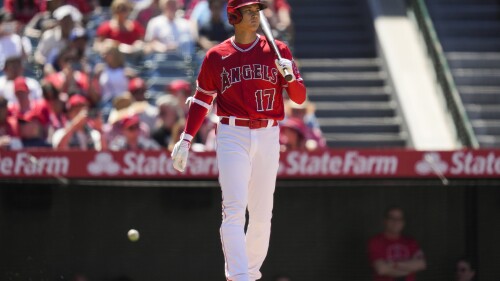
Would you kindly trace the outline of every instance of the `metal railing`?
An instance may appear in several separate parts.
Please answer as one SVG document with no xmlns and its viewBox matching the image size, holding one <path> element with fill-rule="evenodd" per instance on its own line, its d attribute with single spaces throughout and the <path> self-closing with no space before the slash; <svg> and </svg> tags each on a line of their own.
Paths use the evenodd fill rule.
<svg viewBox="0 0 500 281">
<path fill-rule="evenodd" d="M 464 146 L 472 148 L 478 148 L 479 144 L 476 137 L 464 107 L 446 58 L 444 54 L 443 49 L 438 37 L 424 0 L 408 0 L 409 7 L 413 13 L 416 21 L 425 41 L 426 46 L 436 72 L 437 79 L 445 99 L 447 107 L 450 113 L 454 123 L 458 138 Z"/>
</svg>

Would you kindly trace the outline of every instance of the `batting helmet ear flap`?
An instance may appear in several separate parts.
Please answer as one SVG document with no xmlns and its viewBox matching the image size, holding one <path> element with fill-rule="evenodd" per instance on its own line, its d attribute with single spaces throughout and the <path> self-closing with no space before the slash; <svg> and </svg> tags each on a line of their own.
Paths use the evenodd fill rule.
<svg viewBox="0 0 500 281">
<path fill-rule="evenodd" d="M 242 16 L 239 10 L 237 9 L 229 8 L 229 6 L 227 10 L 228 20 L 231 25 L 234 25 L 240 23 L 242 20 Z"/>
</svg>

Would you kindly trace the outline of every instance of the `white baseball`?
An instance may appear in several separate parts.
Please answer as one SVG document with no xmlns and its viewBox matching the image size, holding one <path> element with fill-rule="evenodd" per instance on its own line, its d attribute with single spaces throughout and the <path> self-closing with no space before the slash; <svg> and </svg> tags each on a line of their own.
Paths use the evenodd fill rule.
<svg viewBox="0 0 500 281">
<path fill-rule="evenodd" d="M 139 232 L 135 229 L 130 229 L 128 232 L 128 237 L 130 241 L 134 242 L 138 241 L 140 236 Z"/>
</svg>

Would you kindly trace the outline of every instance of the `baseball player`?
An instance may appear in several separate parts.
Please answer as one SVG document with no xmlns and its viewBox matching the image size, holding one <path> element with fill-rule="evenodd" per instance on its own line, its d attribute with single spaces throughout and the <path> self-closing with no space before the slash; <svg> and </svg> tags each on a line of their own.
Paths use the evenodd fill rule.
<svg viewBox="0 0 500 281">
<path fill-rule="evenodd" d="M 253 281 L 261 278 L 260 268 L 267 254 L 269 243 L 274 191 L 279 160 L 279 133 L 278 120 L 284 119 L 284 105 L 282 92 L 285 88 L 290 99 L 300 104 L 306 99 L 306 90 L 290 51 L 284 43 L 277 41 L 283 59 L 279 60 L 264 36 L 257 34 L 260 22 L 259 11 L 267 7 L 259 0 L 229 0 L 227 6 L 228 19 L 235 29 L 235 35 L 209 50 L 204 58 L 197 81 L 197 88 L 191 102 L 184 132 L 172 151 L 173 167 L 182 172 L 186 166 L 191 142 L 215 100 L 220 121 L 217 126 L 216 151 L 222 195 L 222 204 L 223 218 L 220 230 L 222 246 L 225 259 L 225 272 L 227 280 L 236 281 Z M 293 79 L 288 83 L 284 78 L 284 69 L 293 74 Z M 244 229 L 246 211 L 248 207 L 249 221 L 246 235 Z"/>
</svg>

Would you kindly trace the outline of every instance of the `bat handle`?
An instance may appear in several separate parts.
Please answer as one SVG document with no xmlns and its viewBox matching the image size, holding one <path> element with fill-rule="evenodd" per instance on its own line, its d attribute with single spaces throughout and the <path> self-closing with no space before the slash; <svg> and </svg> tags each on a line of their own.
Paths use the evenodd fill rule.
<svg viewBox="0 0 500 281">
<path fill-rule="evenodd" d="M 285 75 L 285 79 L 288 83 L 289 82 L 293 79 L 293 75 L 290 73 L 288 71 L 285 67 L 283 70 Z"/>
</svg>

